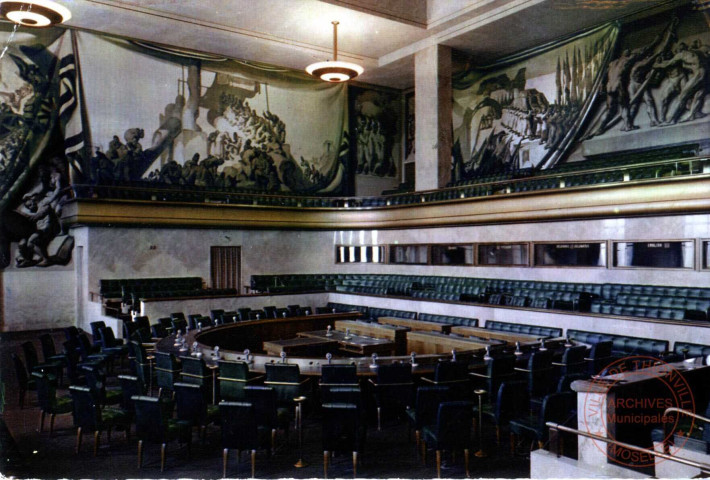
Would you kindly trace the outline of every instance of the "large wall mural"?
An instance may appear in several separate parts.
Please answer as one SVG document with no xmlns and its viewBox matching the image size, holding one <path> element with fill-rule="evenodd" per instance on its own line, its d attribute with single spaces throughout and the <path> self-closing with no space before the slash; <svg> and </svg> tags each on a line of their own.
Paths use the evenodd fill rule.
<svg viewBox="0 0 710 480">
<path fill-rule="evenodd" d="M 62 131 L 73 132 L 78 121 L 77 99 L 75 95 L 75 64 L 72 45 L 72 37 L 69 31 L 47 30 L 36 33 L 17 32 L 5 24 L 0 32 L 4 47 L 0 55 L 0 270 L 11 265 L 20 268 L 38 266 L 65 265 L 70 261 L 74 242 L 61 223 L 62 204 L 69 198 L 65 188 L 69 182 L 68 165 L 64 153 L 72 154 L 83 147 L 81 138 L 69 133 L 64 143 Z M 18 244 L 13 262 L 11 246 Z"/>
<path fill-rule="evenodd" d="M 546 169 L 558 164 L 626 150 L 641 150 L 694 141 L 708 136 L 700 133 L 707 109 L 710 35 L 705 17 L 689 5 L 673 12 L 625 25 L 622 31 L 615 25 L 597 28 L 580 36 L 537 48 L 500 61 L 488 67 L 467 69 L 454 76 L 454 125 L 453 180 L 457 181 L 530 169 Z M 695 133 L 669 128 L 688 121 Z"/>
<path fill-rule="evenodd" d="M 350 149 L 356 168 L 357 175 L 372 175 L 382 177 L 393 177 L 397 175 L 402 153 L 402 147 L 400 123 L 402 94 L 358 87 L 350 87 L 350 130 L 352 134 L 352 143 Z"/>
<path fill-rule="evenodd" d="M 121 41 L 84 33 L 79 33 L 79 57 L 92 60 L 82 71 L 87 110 L 91 125 L 92 153 L 86 182 L 107 183 L 142 181 L 190 187 L 236 188 L 275 193 L 290 192 L 314 194 L 343 192 L 350 176 L 347 156 L 346 86 L 317 82 L 298 72 L 223 58 Z M 109 96 L 103 87 L 107 78 L 115 78 Z"/>
</svg>

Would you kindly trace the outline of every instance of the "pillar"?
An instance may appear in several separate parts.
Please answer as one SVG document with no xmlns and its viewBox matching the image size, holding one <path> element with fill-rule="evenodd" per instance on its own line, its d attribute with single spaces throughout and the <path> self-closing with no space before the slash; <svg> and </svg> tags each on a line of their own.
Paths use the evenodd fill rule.
<svg viewBox="0 0 710 480">
<path fill-rule="evenodd" d="M 415 54 L 415 160 L 416 183 L 415 187 L 416 191 L 435 189 L 446 186 L 451 177 L 452 125 L 451 48 L 440 45 L 434 45 L 419 51 Z"/>
</svg>

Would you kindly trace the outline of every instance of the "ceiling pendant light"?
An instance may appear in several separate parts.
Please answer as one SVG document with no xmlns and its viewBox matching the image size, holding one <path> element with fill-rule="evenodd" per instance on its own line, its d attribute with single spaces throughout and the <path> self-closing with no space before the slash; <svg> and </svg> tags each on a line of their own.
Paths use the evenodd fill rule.
<svg viewBox="0 0 710 480">
<path fill-rule="evenodd" d="M 50 0 L 0 0 L 0 15 L 14 23 L 31 27 L 47 27 L 56 24 L 63 23 L 71 18 L 71 14 L 68 9 Z"/>
<path fill-rule="evenodd" d="M 326 81 L 335 83 L 347 81 L 363 73 L 364 69 L 359 65 L 353 63 L 337 61 L 337 29 L 338 21 L 333 21 L 333 61 L 317 62 L 306 67 L 306 72 L 311 75 Z"/>
</svg>

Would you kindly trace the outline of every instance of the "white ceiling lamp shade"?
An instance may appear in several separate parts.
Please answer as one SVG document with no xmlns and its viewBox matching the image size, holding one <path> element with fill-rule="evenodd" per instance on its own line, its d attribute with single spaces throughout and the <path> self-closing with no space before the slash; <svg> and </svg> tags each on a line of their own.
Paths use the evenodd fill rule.
<svg viewBox="0 0 710 480">
<path fill-rule="evenodd" d="M 311 75 L 328 82 L 337 83 L 347 81 L 356 77 L 364 72 L 364 69 L 359 65 L 353 63 L 337 61 L 337 29 L 338 21 L 333 21 L 333 60 L 314 63 L 306 67 L 306 72 Z"/>
<path fill-rule="evenodd" d="M 12 22 L 21 25 L 31 27 L 47 27 L 56 24 L 63 23 L 71 18 L 71 12 L 66 8 L 50 0 L 0 0 L 0 15 Z"/>
</svg>

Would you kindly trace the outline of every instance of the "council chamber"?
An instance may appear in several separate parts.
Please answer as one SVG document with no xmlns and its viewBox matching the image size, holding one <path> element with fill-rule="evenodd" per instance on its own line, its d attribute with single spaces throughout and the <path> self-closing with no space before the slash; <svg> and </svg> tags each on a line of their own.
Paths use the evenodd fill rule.
<svg viewBox="0 0 710 480">
<path fill-rule="evenodd" d="M 382 1 L 290 0 L 184 2 L 2 0 L 0 12 L 0 277 L 0 474 L 16 478 L 688 478 L 710 475 L 710 102 L 710 6 L 701 0 Z"/>
</svg>

